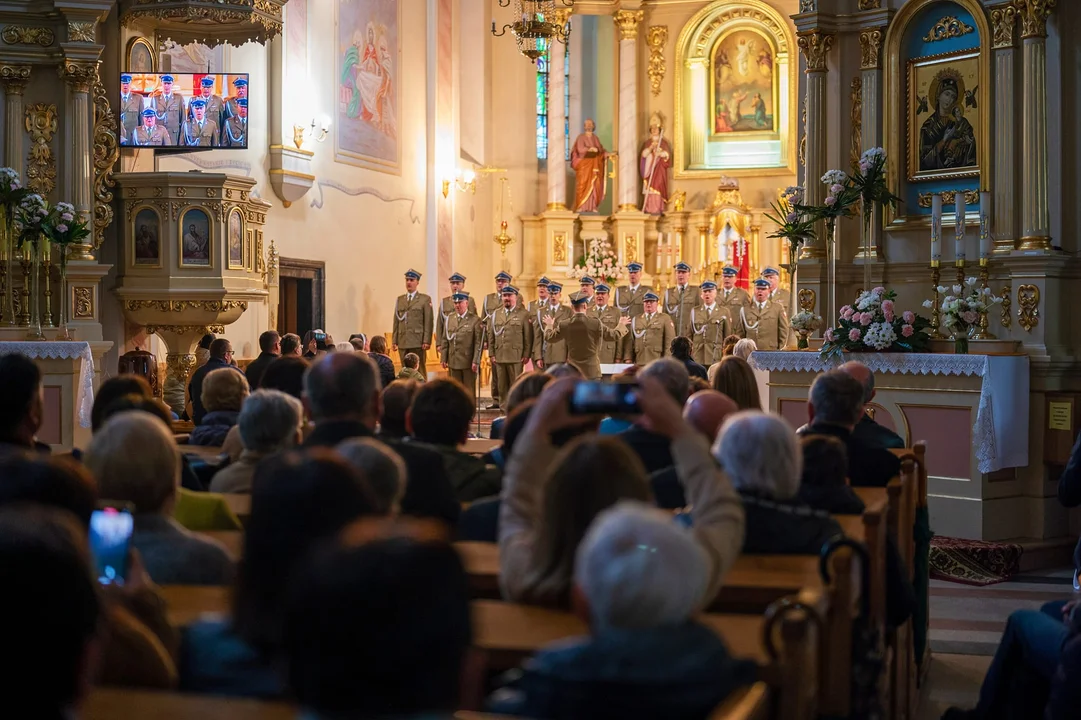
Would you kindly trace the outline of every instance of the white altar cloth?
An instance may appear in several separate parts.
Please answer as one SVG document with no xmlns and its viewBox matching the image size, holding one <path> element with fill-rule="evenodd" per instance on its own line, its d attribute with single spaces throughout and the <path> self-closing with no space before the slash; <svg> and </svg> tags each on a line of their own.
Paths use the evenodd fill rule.
<svg viewBox="0 0 1081 720">
<path fill-rule="evenodd" d="M 79 410 L 79 425 L 84 428 L 91 428 L 91 413 L 94 395 L 93 389 L 94 361 L 89 343 L 84 341 L 61 342 L 57 341 L 5 341 L 0 343 L 0 354 L 17 353 L 32 359 L 81 359 L 79 384 L 80 396 L 77 401 Z"/>
<path fill-rule="evenodd" d="M 985 474 L 1008 468 L 1028 466 L 1029 382 L 1029 359 L 1023 355 L 958 355 L 927 353 L 847 353 L 840 357 L 823 358 L 819 353 L 802 351 L 756 351 L 749 357 L 752 367 L 765 371 L 793 371 L 820 372 L 831 369 L 846 361 L 860 361 L 876 373 L 928 375 L 982 376 L 982 382 L 979 407 L 973 433 L 979 471 Z"/>
</svg>

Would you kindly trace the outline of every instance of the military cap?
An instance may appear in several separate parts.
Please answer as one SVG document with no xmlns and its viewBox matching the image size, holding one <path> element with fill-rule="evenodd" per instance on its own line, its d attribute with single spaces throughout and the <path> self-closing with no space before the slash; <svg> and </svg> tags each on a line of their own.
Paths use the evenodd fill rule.
<svg viewBox="0 0 1081 720">
<path fill-rule="evenodd" d="M 515 295 L 519 292 L 516 288 L 509 284 L 503 288 L 501 292 L 502 295 Z"/>
<path fill-rule="evenodd" d="M 767 288 L 771 287 L 769 281 L 762 278 L 754 280 L 754 284 L 756 288 Z"/>
<path fill-rule="evenodd" d="M 191 100 L 190 104 L 192 108 L 205 108 L 206 104 L 206 101 L 198 98 Z"/>
<path fill-rule="evenodd" d="M 548 287 L 549 293 L 560 293 L 562 290 L 562 285 L 558 283 L 549 283 Z"/>
<path fill-rule="evenodd" d="M 457 292 L 452 295 L 452 300 L 454 303 L 468 301 L 469 297 L 468 293 L 461 292 Z"/>
<path fill-rule="evenodd" d="M 210 87 L 214 86 L 215 82 L 214 78 L 210 76 L 204 76 L 201 81 L 201 85 L 204 87 Z"/>
<path fill-rule="evenodd" d="M 582 276 L 580 279 L 580 284 L 584 286 L 591 285 L 595 285 L 594 279 L 588 276 Z"/>
<path fill-rule="evenodd" d="M 547 288 L 552 282 L 546 277 L 542 276 L 537 282 L 537 287 L 543 287 Z"/>
<path fill-rule="evenodd" d="M 501 271 L 494 277 L 497 281 L 501 280 L 509 282 L 513 279 L 511 275 L 505 271 Z"/>
<path fill-rule="evenodd" d="M 248 102 L 247 98 L 239 98 L 237 102 L 240 107 L 248 108 Z"/>
<path fill-rule="evenodd" d="M 151 108 L 147 108 L 142 111 L 142 117 L 156 117 L 157 115 L 156 111 Z"/>
<path fill-rule="evenodd" d="M 570 298 L 572 305 L 579 305 L 584 304 L 589 302 L 589 296 L 585 293 L 581 292 L 577 292 L 571 294 Z"/>
<path fill-rule="evenodd" d="M 610 293 L 610 288 L 606 284 L 600 283 L 595 286 L 595 292 L 599 294 L 600 293 Z"/>
<path fill-rule="evenodd" d="M 651 301 L 655 302 L 659 301 L 659 296 L 653 292 L 647 292 L 643 297 L 643 301 Z"/>
<path fill-rule="evenodd" d="M 125 73 L 120 76 L 120 83 L 130 83 L 132 80 L 132 74 Z"/>
<path fill-rule="evenodd" d="M 234 80 L 232 84 L 237 87 L 243 87 L 249 84 L 246 78 L 241 77 Z"/>
<path fill-rule="evenodd" d="M 725 266 L 722 270 L 722 274 L 727 277 L 734 277 L 738 275 L 738 271 L 735 267 L 729 266 Z"/>
<path fill-rule="evenodd" d="M 406 278 L 420 280 L 422 276 L 421 274 L 413 269 L 410 269 L 406 271 L 404 275 Z"/>
<path fill-rule="evenodd" d="M 686 263 L 681 261 L 674 266 L 675 271 L 690 272 L 692 268 Z"/>
<path fill-rule="evenodd" d="M 772 267 L 767 266 L 767 267 L 763 269 L 761 274 L 763 277 L 768 276 L 779 276 L 779 271 Z"/>
<path fill-rule="evenodd" d="M 458 282 L 463 283 L 466 281 L 466 277 L 458 272 L 454 272 L 448 279 L 449 282 Z"/>
<path fill-rule="evenodd" d="M 161 76 L 161 80 L 162 82 L 173 83 L 174 81 L 174 77 L 170 74 L 165 74 Z"/>
<path fill-rule="evenodd" d="M 632 262 L 626 266 L 629 272 L 641 272 L 643 268 L 642 264 L 637 262 Z"/>
<path fill-rule="evenodd" d="M 715 282 L 711 281 L 705 281 L 700 284 L 700 290 L 716 290 L 717 286 Z"/>
</svg>

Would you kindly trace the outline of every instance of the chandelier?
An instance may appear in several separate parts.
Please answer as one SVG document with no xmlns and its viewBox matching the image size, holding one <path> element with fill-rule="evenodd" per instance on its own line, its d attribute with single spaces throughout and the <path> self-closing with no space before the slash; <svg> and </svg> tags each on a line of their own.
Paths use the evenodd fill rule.
<svg viewBox="0 0 1081 720">
<path fill-rule="evenodd" d="M 513 0 L 517 20 L 513 23 L 504 25 L 500 31 L 496 33 L 496 21 L 492 21 L 492 35 L 502 37 L 509 28 L 515 38 L 519 52 L 535 63 L 546 51 L 553 40 L 566 44 L 569 37 L 570 29 L 566 22 L 565 11 L 557 10 L 558 5 L 573 7 L 574 0 Z M 499 7 L 508 7 L 512 0 L 498 0 Z"/>
</svg>

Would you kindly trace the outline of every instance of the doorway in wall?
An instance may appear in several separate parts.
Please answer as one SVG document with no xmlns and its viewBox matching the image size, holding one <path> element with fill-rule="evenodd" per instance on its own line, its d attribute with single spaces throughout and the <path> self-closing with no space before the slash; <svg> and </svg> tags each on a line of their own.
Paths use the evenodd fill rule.
<svg viewBox="0 0 1081 720">
<path fill-rule="evenodd" d="M 325 262 L 280 257 L 279 262 L 279 297 L 277 329 L 279 333 L 294 333 L 303 338 L 306 333 L 314 329 L 325 329 Z"/>
</svg>

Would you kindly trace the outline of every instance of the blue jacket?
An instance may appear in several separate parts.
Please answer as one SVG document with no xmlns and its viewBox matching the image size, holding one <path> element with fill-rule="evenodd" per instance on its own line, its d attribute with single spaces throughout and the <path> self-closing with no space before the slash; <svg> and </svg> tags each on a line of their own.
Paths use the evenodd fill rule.
<svg viewBox="0 0 1081 720">
<path fill-rule="evenodd" d="M 186 627 L 182 634 L 178 665 L 181 691 L 206 694 L 276 699 L 285 696 L 285 686 L 282 677 L 270 661 L 233 632 L 230 621 L 217 617 L 209 616 Z"/>
<path fill-rule="evenodd" d="M 192 430 L 189 437 L 189 444 L 197 446 L 208 446 L 221 447 L 224 443 L 226 437 L 231 428 L 236 425 L 239 413 L 235 411 L 220 411 L 207 412 L 203 417 L 201 423 Z"/>
<path fill-rule="evenodd" d="M 206 412 L 201 399 L 201 393 L 203 381 L 208 373 L 221 368 L 230 368 L 243 374 L 240 369 L 224 360 L 211 357 L 206 364 L 196 370 L 193 374 L 189 384 L 189 394 L 192 404 L 192 416 L 191 421 L 196 425 L 200 425 Z"/>
</svg>

